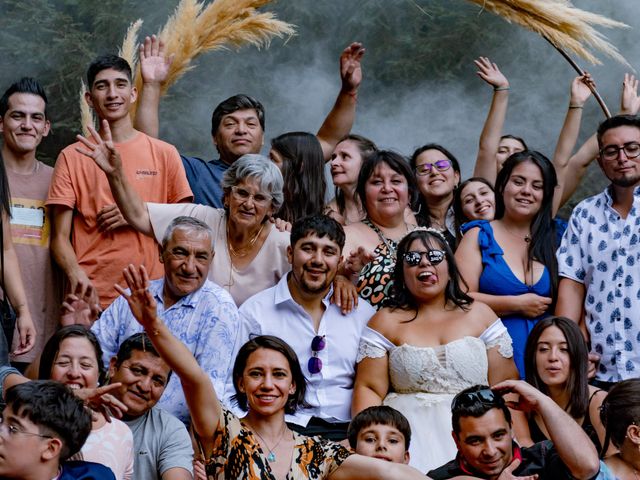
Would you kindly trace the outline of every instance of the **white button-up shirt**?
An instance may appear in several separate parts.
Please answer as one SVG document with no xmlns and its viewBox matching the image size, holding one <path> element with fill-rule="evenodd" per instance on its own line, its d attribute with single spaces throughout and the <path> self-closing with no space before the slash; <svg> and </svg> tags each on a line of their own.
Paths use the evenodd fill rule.
<svg viewBox="0 0 640 480">
<path fill-rule="evenodd" d="M 356 357 L 362 332 L 375 311 L 366 301 L 360 301 L 357 308 L 347 315 L 342 315 L 339 307 L 329 302 L 333 290 L 323 299 L 325 309 L 316 333 L 312 317 L 291 297 L 287 281 L 289 275 L 284 275 L 274 287 L 265 290 L 249 298 L 240 308 L 241 325 L 234 356 L 242 345 L 250 338 L 257 335 L 271 335 L 279 337 L 288 343 L 297 354 L 307 382 L 307 390 L 305 399 L 312 407 L 307 409 L 298 409 L 294 415 L 287 415 L 287 421 L 305 426 L 313 415 L 331 422 L 348 422 L 351 418 L 350 410 L 355 376 Z M 317 335 L 325 337 L 326 347 L 316 355 L 321 359 L 323 366 L 319 373 L 311 374 L 308 369 L 308 360 L 312 355 L 311 342 Z M 236 392 L 232 386 L 227 386 L 227 394 Z M 225 404 L 230 405 L 234 404 L 229 398 Z"/>
<path fill-rule="evenodd" d="M 557 255 L 559 275 L 584 284 L 586 294 L 584 302 L 585 321 L 591 336 L 592 350 L 602 356 L 596 377 L 600 381 L 615 382 L 640 376 L 640 320 L 638 316 L 640 309 L 640 187 L 635 187 L 632 208 L 625 219 L 612 207 L 613 200 L 608 187 L 604 192 L 580 202 L 573 211 Z"/>
</svg>

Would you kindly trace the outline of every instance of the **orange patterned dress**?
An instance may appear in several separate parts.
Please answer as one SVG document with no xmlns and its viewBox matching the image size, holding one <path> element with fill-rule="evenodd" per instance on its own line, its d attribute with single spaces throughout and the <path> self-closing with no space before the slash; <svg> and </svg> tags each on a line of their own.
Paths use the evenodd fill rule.
<svg viewBox="0 0 640 480">
<path fill-rule="evenodd" d="M 243 424 L 241 420 L 231 412 L 223 408 L 222 413 L 215 435 L 216 440 L 211 457 L 207 460 L 205 465 L 208 478 L 215 480 L 275 480 L 266 456 L 252 431 Z M 289 472 L 285 480 L 299 480 L 308 479 L 313 480 L 326 478 L 338 468 L 344 460 L 350 456 L 351 452 L 339 444 L 316 437 L 307 437 L 294 432 L 295 445 Z"/>
</svg>

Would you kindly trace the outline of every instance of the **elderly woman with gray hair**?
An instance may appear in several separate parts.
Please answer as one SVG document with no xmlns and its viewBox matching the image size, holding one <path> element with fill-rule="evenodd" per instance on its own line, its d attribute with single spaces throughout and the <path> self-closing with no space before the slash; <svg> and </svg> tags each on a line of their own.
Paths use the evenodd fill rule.
<svg viewBox="0 0 640 480">
<path fill-rule="evenodd" d="M 236 160 L 223 176 L 223 210 L 197 204 L 164 204 L 144 203 L 122 175 L 119 156 L 111 155 L 108 160 L 96 161 L 107 175 L 116 202 L 124 217 L 131 226 L 146 235 L 153 236 L 160 243 L 170 222 L 178 216 L 190 216 L 203 221 L 213 229 L 214 258 L 208 275 L 209 279 L 228 290 L 238 306 L 255 293 L 273 286 L 290 268 L 287 259 L 286 250 L 289 243 L 289 233 L 277 230 L 268 219 L 281 207 L 283 200 L 283 180 L 279 169 L 263 155 L 247 154 Z"/>
</svg>

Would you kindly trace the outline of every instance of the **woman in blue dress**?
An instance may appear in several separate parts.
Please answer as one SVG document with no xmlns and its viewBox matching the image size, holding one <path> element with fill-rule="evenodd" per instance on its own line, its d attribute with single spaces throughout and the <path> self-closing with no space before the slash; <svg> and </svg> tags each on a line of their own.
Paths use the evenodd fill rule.
<svg viewBox="0 0 640 480">
<path fill-rule="evenodd" d="M 514 359 L 520 375 L 524 379 L 524 352 L 528 334 L 539 320 L 552 311 L 557 284 L 556 236 L 552 213 L 553 195 L 557 182 L 553 164 L 543 155 L 534 151 L 523 151 L 512 155 L 505 163 L 496 180 L 496 216 L 494 221 L 479 220 L 467 223 L 464 227 L 465 234 L 456 252 L 456 258 L 463 278 L 467 283 L 471 296 L 489 305 L 502 319 L 513 340 Z"/>
</svg>

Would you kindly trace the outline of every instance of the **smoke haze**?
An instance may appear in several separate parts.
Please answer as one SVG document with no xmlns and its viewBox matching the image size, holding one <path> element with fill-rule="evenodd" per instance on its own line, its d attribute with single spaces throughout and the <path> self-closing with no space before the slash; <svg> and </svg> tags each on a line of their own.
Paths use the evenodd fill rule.
<svg viewBox="0 0 640 480">
<path fill-rule="evenodd" d="M 414 148 L 428 142 L 440 143 L 452 151 L 461 161 L 464 176 L 471 174 L 479 136 L 493 91 L 475 75 L 474 59 L 481 55 L 490 57 L 511 81 L 510 103 L 505 132 L 524 137 L 529 145 L 551 157 L 569 99 L 569 85 L 575 74 L 566 61 L 540 37 L 509 23 L 463 0 L 350 0 L 298 0 L 291 2 L 281 0 L 269 6 L 280 18 L 298 26 L 297 35 L 285 40 L 275 39 L 268 49 L 258 50 L 250 47 L 235 51 L 211 53 L 198 59 L 196 68 L 177 83 L 163 101 L 161 111 L 161 137 L 177 146 L 181 152 L 212 159 L 216 154 L 210 136 L 210 116 L 215 104 L 236 93 L 247 93 L 263 101 L 267 114 L 266 139 L 290 130 L 316 131 L 335 100 L 339 88 L 338 59 L 341 50 L 352 41 L 361 41 L 367 49 L 363 64 L 365 78 L 359 94 L 357 119 L 353 131 L 365 135 L 383 147 L 410 154 Z M 56 78 L 69 69 L 78 79 L 78 85 L 65 83 L 65 91 L 76 91 L 83 72 L 93 55 L 108 49 L 116 51 L 129 23 L 140 16 L 145 20 L 140 37 L 156 32 L 176 6 L 176 0 L 133 4 L 122 2 L 122 9 L 99 14 L 86 43 L 73 52 L 53 46 L 46 37 L 40 49 L 50 48 L 46 64 L 32 66 L 23 73 L 15 57 L 4 57 L 1 78 L 4 86 L 25 73 L 45 78 L 48 90 L 61 91 Z M 640 65 L 637 29 L 639 21 L 637 0 L 574 0 L 574 6 L 629 23 L 631 29 L 603 31 L 633 66 Z M 604 65 L 596 67 L 577 61 L 594 75 L 600 91 L 613 113 L 618 110 L 620 86 L 626 67 L 596 53 Z M 604 116 L 592 98 L 585 107 L 581 140 L 593 132 Z M 51 10 L 64 7 L 71 23 L 76 21 L 68 0 L 37 0 Z M 6 12 L 2 23 L 11 26 L 22 10 L 14 8 Z M 27 47 L 3 35 L 4 51 Z M 77 122 L 77 118 L 57 118 L 54 110 L 51 117 L 62 126 Z"/>
</svg>

